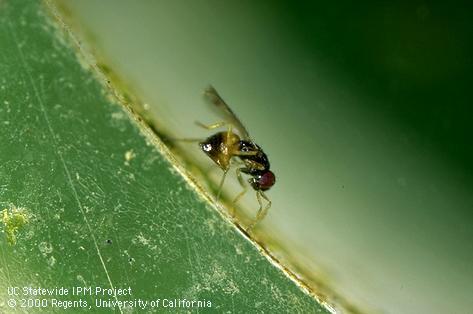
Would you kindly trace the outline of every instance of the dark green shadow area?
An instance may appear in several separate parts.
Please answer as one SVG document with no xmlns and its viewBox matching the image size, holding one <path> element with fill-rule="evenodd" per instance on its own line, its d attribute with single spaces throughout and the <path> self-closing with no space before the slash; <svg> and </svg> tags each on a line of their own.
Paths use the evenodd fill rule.
<svg viewBox="0 0 473 314">
<path fill-rule="evenodd" d="M 203 202 L 149 140 L 121 106 L 113 102 L 93 73 L 82 66 L 68 37 L 54 26 L 45 6 L 35 1 L 14 1 L 0 2 L 0 162 L 0 206 L 12 212 L 19 210 L 28 217 L 28 222 L 16 231 L 16 244 L 10 246 L 4 233 L 0 233 L 0 312 L 16 312 L 7 306 L 8 287 L 69 288 L 69 296 L 44 296 L 47 306 L 35 308 L 34 312 L 63 312 L 64 303 L 53 303 L 53 299 L 76 301 L 74 312 L 81 310 L 103 313 L 120 311 L 117 306 L 113 309 L 96 307 L 96 301 L 155 301 L 159 312 L 215 312 L 249 313 L 256 312 L 283 313 L 305 313 L 326 312 L 314 299 L 306 294 L 265 258 L 229 224 Z M 205 300 L 206 308 L 170 307 L 163 299 Z M 131 289 L 132 296 L 95 295 L 95 287 Z M 93 292 L 82 295 L 71 295 L 73 287 L 91 287 Z M 22 311 L 20 299 L 28 297 L 21 292 L 16 296 L 18 313 Z M 122 309 L 123 313 L 131 313 L 130 309 Z M 147 311 L 154 311 L 148 302 Z"/>
<path fill-rule="evenodd" d="M 323 61 L 325 68 L 319 68 L 317 75 L 336 82 L 342 80 L 360 95 L 369 95 L 375 101 L 361 105 L 401 126 L 414 137 L 417 145 L 428 150 L 433 149 L 447 162 L 455 165 L 473 185 L 473 148 L 471 141 L 473 126 L 471 122 L 473 97 L 471 88 L 473 81 L 473 29 L 470 24 L 473 19 L 473 7 L 470 2 L 450 3 L 431 3 L 419 1 L 404 1 L 393 3 L 374 1 L 355 2 L 279 1 L 285 25 L 306 51 L 310 51 L 314 59 Z"/>
</svg>

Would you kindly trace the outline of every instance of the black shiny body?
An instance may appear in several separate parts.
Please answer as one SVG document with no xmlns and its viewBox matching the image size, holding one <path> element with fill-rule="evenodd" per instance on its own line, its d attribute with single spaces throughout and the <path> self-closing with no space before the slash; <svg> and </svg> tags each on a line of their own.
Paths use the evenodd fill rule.
<svg viewBox="0 0 473 314">
<path fill-rule="evenodd" d="M 252 142 L 244 140 L 239 141 L 239 150 L 244 153 L 252 151 L 257 153 L 254 155 L 239 155 L 238 157 L 243 161 L 247 163 L 249 162 L 253 165 L 258 165 L 257 167 L 253 166 L 254 167 L 243 168 L 241 172 L 251 175 L 255 175 L 262 174 L 266 172 L 270 169 L 270 164 L 267 156 L 260 147 L 256 144 Z"/>
</svg>

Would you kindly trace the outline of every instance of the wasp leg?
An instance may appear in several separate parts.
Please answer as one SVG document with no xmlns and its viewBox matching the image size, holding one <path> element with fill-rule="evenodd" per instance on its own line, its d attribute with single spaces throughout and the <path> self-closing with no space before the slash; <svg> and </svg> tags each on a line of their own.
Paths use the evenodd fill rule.
<svg viewBox="0 0 473 314">
<path fill-rule="evenodd" d="M 194 122 L 199 126 L 208 130 L 210 130 L 218 128 L 225 126 L 228 126 L 227 135 L 227 143 L 228 143 L 232 142 L 230 140 L 231 138 L 233 125 L 232 124 L 225 121 L 223 121 L 208 125 L 206 125 L 198 121 Z"/>
<path fill-rule="evenodd" d="M 254 228 L 255 225 L 265 218 L 269 209 L 270 208 L 272 203 L 269 199 L 264 193 L 263 191 L 256 191 L 257 199 L 260 207 L 257 213 L 255 221 L 247 228 L 247 232 Z M 268 203 L 263 208 L 263 203 L 261 199 L 262 196 Z"/>
<path fill-rule="evenodd" d="M 217 128 L 222 127 L 226 125 L 229 125 L 229 123 L 224 121 L 219 122 L 208 125 L 206 125 L 198 121 L 195 121 L 196 124 L 201 127 L 208 130 L 212 130 Z"/>
<path fill-rule="evenodd" d="M 246 168 L 260 170 L 265 170 L 265 166 L 255 161 L 251 160 L 245 160 L 245 162 Z M 240 155 L 239 153 L 234 154 L 237 155 L 242 156 L 247 155 L 251 156 L 253 152 L 254 151 L 249 151 L 251 152 L 242 152 L 245 153 L 252 153 L 250 154 L 244 154 Z M 255 153 L 257 153 L 256 151 Z"/>
<path fill-rule="evenodd" d="M 223 185 L 224 182 L 228 171 L 228 169 L 226 169 L 223 174 L 223 175 L 219 184 L 218 193 L 217 191 L 216 199 L 214 200 L 218 201 L 220 198 L 221 193 Z"/>
<path fill-rule="evenodd" d="M 233 155 L 240 156 L 253 156 L 258 154 L 258 152 L 256 151 L 251 151 L 245 152 L 241 151 L 237 151 L 233 153 Z"/>
<path fill-rule="evenodd" d="M 226 138 L 227 141 L 225 142 L 229 143 L 231 142 L 230 139 L 231 139 L 232 131 L 232 125 L 230 124 L 228 124 L 227 137 L 226 135 L 227 140 Z"/>
<path fill-rule="evenodd" d="M 194 122 L 199 126 L 206 129 L 210 130 L 221 127 L 227 125 L 228 125 L 228 123 L 224 121 L 208 125 L 206 125 L 198 121 Z M 206 139 L 200 138 L 168 138 L 169 141 L 173 141 L 190 142 L 201 142 L 205 140 Z M 229 130 L 231 131 L 231 124 Z"/>
<path fill-rule="evenodd" d="M 237 168 L 236 171 L 236 175 L 239 182 L 239 183 L 243 189 L 234 199 L 232 203 L 231 212 L 231 216 L 234 217 L 235 215 L 235 206 L 237 202 L 241 199 L 247 191 L 248 188 L 243 179 L 241 175 L 241 171 L 247 168 Z"/>
</svg>

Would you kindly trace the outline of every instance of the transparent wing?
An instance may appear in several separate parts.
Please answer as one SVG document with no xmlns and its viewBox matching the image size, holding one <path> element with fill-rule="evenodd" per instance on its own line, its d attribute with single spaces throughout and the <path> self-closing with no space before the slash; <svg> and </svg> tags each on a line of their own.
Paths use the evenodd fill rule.
<svg viewBox="0 0 473 314">
<path fill-rule="evenodd" d="M 241 136 L 245 139 L 249 139 L 249 133 L 241 122 L 235 114 L 219 95 L 213 86 L 210 86 L 205 89 L 204 94 L 205 99 L 211 104 L 213 109 L 228 122 L 232 124 L 239 132 Z"/>
</svg>

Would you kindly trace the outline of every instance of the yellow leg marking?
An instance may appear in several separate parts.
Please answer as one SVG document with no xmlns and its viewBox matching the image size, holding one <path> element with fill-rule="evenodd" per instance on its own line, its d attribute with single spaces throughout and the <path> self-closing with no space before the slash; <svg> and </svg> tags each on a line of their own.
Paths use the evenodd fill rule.
<svg viewBox="0 0 473 314">
<path fill-rule="evenodd" d="M 238 151 L 239 152 L 235 152 L 234 155 L 241 156 L 253 156 L 258 154 L 258 152 L 256 151 L 250 151 L 246 152 Z"/>
</svg>

